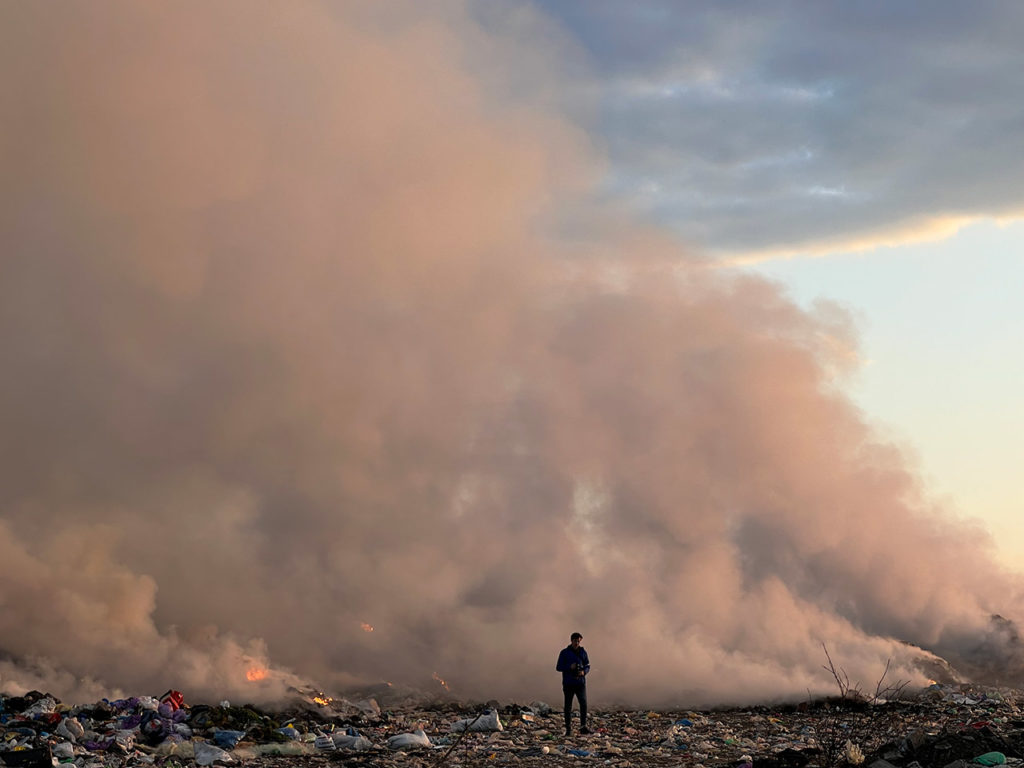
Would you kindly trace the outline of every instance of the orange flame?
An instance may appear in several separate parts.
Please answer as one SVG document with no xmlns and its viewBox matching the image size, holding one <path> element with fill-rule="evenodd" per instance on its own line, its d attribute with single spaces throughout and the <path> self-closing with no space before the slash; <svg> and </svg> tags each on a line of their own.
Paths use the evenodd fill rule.
<svg viewBox="0 0 1024 768">
<path fill-rule="evenodd" d="M 450 692 L 450 689 L 447 683 L 435 672 L 432 675 L 432 679 L 438 682 L 445 690 Z"/>
<path fill-rule="evenodd" d="M 247 680 L 255 682 L 266 678 L 268 673 L 267 668 L 257 667 L 251 667 L 246 673 Z"/>
<path fill-rule="evenodd" d="M 374 627 L 366 622 L 361 622 L 361 627 L 363 631 L 369 633 L 374 631 Z"/>
<path fill-rule="evenodd" d="M 329 706 L 332 702 L 332 698 L 325 696 L 313 696 L 312 699 L 314 702 L 321 706 Z"/>
</svg>

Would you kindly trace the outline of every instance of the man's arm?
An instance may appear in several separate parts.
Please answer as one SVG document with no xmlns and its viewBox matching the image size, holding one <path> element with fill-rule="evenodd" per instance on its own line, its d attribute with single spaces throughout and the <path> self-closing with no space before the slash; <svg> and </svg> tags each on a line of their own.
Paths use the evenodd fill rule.
<svg viewBox="0 0 1024 768">
<path fill-rule="evenodd" d="M 562 672 L 569 671 L 570 665 L 566 651 L 563 649 L 559 654 L 558 660 L 556 664 L 556 671 Z"/>
<path fill-rule="evenodd" d="M 584 675 L 588 675 L 591 668 L 588 655 L 584 649 L 583 654 L 583 671 Z"/>
</svg>

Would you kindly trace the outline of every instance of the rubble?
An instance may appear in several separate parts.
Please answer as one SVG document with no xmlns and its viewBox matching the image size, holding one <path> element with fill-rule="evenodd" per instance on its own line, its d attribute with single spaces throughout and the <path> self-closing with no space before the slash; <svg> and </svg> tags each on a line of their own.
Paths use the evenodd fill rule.
<svg viewBox="0 0 1024 768">
<path fill-rule="evenodd" d="M 6 768 L 111 768 L 213 766 L 325 765 L 332 762 L 392 768 L 464 768 L 488 762 L 520 768 L 549 768 L 585 764 L 625 768 L 648 766 L 707 768 L 829 768 L 862 765 L 871 768 L 1024 768 L 1024 691 L 936 684 L 915 697 L 873 705 L 833 700 L 709 711 L 591 710 L 591 734 L 562 737 L 561 713 L 542 703 L 471 706 L 452 701 L 424 703 L 404 699 L 382 705 L 370 698 L 354 702 L 317 695 L 296 698 L 282 711 L 265 711 L 252 706 L 189 704 L 181 693 L 170 691 L 160 698 L 140 697 L 70 706 L 49 695 L 34 691 L 22 696 L 0 696 L 0 764 Z"/>
</svg>

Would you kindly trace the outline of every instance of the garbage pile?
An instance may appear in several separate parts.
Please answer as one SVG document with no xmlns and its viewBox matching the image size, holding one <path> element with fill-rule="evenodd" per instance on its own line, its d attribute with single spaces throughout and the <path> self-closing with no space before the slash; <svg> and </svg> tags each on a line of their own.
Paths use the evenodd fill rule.
<svg viewBox="0 0 1024 768">
<path fill-rule="evenodd" d="M 695 768 L 832 768 L 838 766 L 881 768 L 1024 768 L 1024 692 L 935 685 L 913 698 L 874 704 L 848 699 L 711 711 L 595 710 L 589 715 L 591 734 L 563 736 L 562 714 L 545 703 L 467 705 L 449 701 L 428 703 L 405 701 L 383 708 L 372 698 L 354 702 L 301 691 L 279 711 L 265 711 L 252 706 L 189 704 L 181 692 L 170 690 L 159 698 L 143 696 L 69 707 L 53 696 L 34 691 L 22 696 L 0 696 L 0 766 L 7 768 L 127 768 L 138 766 L 249 765 L 350 763 L 369 766 L 475 766 L 487 763 L 549 767 L 583 763 L 621 768 L 688 766 Z"/>
</svg>

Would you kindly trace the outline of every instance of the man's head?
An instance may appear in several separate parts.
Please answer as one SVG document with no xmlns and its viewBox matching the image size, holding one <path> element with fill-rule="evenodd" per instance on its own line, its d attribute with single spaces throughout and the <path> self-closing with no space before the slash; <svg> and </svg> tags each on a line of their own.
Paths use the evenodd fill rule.
<svg viewBox="0 0 1024 768">
<path fill-rule="evenodd" d="M 583 637 L 579 632 L 575 632 L 571 634 L 570 640 L 571 644 L 574 649 L 579 647 Z"/>
</svg>

